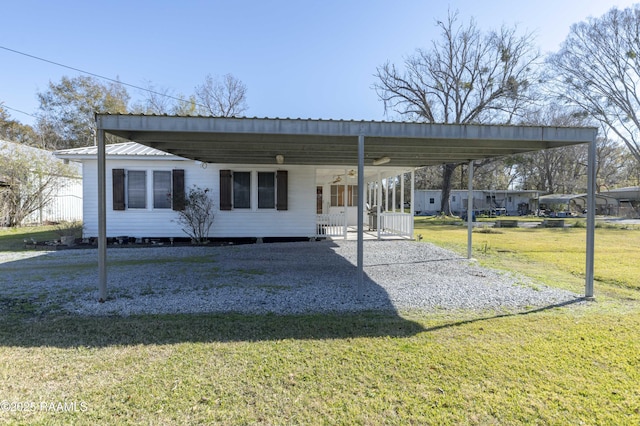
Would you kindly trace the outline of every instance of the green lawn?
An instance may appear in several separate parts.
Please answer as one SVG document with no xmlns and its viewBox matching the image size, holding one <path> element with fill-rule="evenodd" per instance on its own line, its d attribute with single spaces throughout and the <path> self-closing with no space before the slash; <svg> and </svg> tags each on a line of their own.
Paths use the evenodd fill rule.
<svg viewBox="0 0 640 426">
<path fill-rule="evenodd" d="M 501 228 L 475 229 L 473 235 L 473 256 L 492 266 L 517 269 L 544 281 L 548 284 L 576 289 L 573 283 L 578 282 L 584 286 L 586 231 L 582 226 L 569 228 Z M 615 288 L 636 290 L 640 290 L 640 264 L 640 229 L 625 229 L 604 226 L 596 228 L 595 243 L 595 270 L 596 287 L 608 291 Z M 429 241 L 466 254 L 467 234 L 467 226 L 451 225 L 436 226 L 433 222 L 442 223 L 440 219 L 416 218 L 415 233 L 422 235 L 424 241 Z"/>
<path fill-rule="evenodd" d="M 25 249 L 25 239 L 30 244 L 32 239 L 38 242 L 50 241 L 55 240 L 60 238 L 58 234 L 55 226 L 32 226 L 34 227 L 11 228 L 0 228 L 0 252 L 5 251 L 17 251 Z"/>
<path fill-rule="evenodd" d="M 33 424 L 412 424 L 640 424 L 640 304 L 632 276 L 640 276 L 639 266 L 631 262 L 627 273 L 613 276 L 597 263 L 596 301 L 519 313 L 455 312 L 420 313 L 282 316 L 268 315 L 174 315 L 97 318 L 35 313 L 26 305 L 0 300 L 0 385 L 3 407 L 0 423 Z M 585 230 L 506 230 L 501 234 L 474 233 L 474 254 L 484 263 L 521 270 L 557 286 L 581 289 L 579 242 Z M 425 238 L 462 251 L 467 238 L 461 227 L 423 223 L 418 218 L 415 230 Z M 621 251 L 626 245 L 639 247 L 639 232 L 599 229 L 597 260 L 602 250 Z"/>
</svg>

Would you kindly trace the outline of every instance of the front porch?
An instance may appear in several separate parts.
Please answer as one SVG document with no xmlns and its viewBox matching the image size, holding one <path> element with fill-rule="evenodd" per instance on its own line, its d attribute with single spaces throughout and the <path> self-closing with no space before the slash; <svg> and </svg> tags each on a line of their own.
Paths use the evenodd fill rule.
<svg viewBox="0 0 640 426">
<path fill-rule="evenodd" d="M 363 217 L 365 239 L 397 238 L 413 239 L 414 203 L 414 174 L 412 170 L 401 170 L 377 167 L 366 167 L 364 171 L 364 203 L 365 207 Z M 320 169 L 316 169 L 316 238 L 347 239 L 356 238 L 358 217 L 357 209 L 358 203 L 357 172 L 353 169 Z M 405 182 L 409 184 L 405 191 Z"/>
<path fill-rule="evenodd" d="M 406 213 L 383 213 L 374 220 L 379 221 L 380 225 L 376 226 L 371 226 L 371 224 L 363 230 L 364 239 L 413 239 L 413 215 Z M 346 225 L 346 216 L 343 214 L 335 214 L 331 215 L 317 215 L 317 227 L 316 238 L 323 238 L 353 240 L 357 239 L 357 226 L 352 226 Z"/>
</svg>

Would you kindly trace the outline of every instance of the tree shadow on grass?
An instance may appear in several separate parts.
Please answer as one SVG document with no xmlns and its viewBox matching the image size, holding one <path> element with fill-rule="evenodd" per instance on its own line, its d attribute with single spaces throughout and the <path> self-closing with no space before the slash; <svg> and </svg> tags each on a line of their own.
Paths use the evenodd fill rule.
<svg viewBox="0 0 640 426">
<path fill-rule="evenodd" d="M 0 345 L 24 347 L 104 347 L 116 345 L 163 344 L 198 342 L 260 341 L 287 339 L 335 339 L 390 336 L 397 337 L 412 336 L 424 330 L 420 324 L 401 317 L 392 304 L 386 291 L 365 274 L 364 283 L 366 289 L 362 302 L 356 302 L 355 265 L 333 251 L 333 242 L 317 243 L 266 244 L 237 247 L 202 247 L 189 251 L 177 249 L 119 249 L 110 253 L 110 298 L 104 303 L 98 303 L 94 285 L 96 281 L 93 257 L 76 253 L 50 253 L 38 259 L 18 259 L 0 265 L 0 273 L 5 272 L 5 278 L 0 277 L 0 319 L 6 326 L 0 329 Z M 68 300 L 82 302 L 71 306 L 79 312 L 66 310 Z M 159 313 L 149 313 L 146 307 L 157 307 Z"/>
<path fill-rule="evenodd" d="M 55 347 L 62 348 L 176 344 L 188 342 L 196 343 L 229 342 L 253 342 L 292 339 L 307 340 L 321 340 L 388 337 L 401 338 L 503 318 L 530 315 L 586 302 L 584 298 L 518 312 L 490 314 L 477 312 L 470 319 L 467 312 L 462 320 L 440 318 L 442 324 L 426 327 L 418 322 L 406 319 L 394 312 L 365 311 L 353 313 L 331 313 L 296 315 L 219 313 L 211 314 L 146 315 L 124 317 L 92 317 L 71 315 L 53 316 L 37 321 L 25 314 L 0 317 L 6 325 L 0 332 L 0 345 L 22 347 Z"/>
<path fill-rule="evenodd" d="M 188 342 L 202 342 L 262 341 L 292 339 L 315 340 L 378 337 L 408 337 L 424 331 L 424 327 L 416 322 L 405 319 L 392 312 L 360 312 L 356 313 L 328 313 L 303 315 L 243 314 L 226 313 L 212 314 L 146 315 L 124 317 L 91 317 L 70 315 L 54 316 L 38 321 L 16 317 L 4 322 L 6 326 L 0 332 L 0 346 L 36 347 L 46 346 L 66 348 L 73 347 L 104 347 L 118 345 L 174 344 Z"/>
<path fill-rule="evenodd" d="M 498 313 L 491 315 L 486 315 L 479 314 L 477 317 L 461 319 L 463 320 L 451 321 L 440 325 L 424 328 L 423 332 L 434 332 L 439 330 L 461 326 L 504 318 L 530 315 L 560 308 L 568 307 L 573 305 L 580 304 L 590 301 L 591 299 L 583 297 L 572 300 L 553 304 L 526 310 L 506 313 Z"/>
</svg>

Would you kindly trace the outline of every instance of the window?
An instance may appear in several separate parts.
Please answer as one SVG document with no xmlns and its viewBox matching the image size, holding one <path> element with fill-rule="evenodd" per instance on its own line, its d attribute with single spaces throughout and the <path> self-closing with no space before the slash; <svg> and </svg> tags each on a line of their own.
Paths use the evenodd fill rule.
<svg viewBox="0 0 640 426">
<path fill-rule="evenodd" d="M 284 170 L 279 170 L 276 172 L 236 172 L 229 170 L 220 170 L 220 211 L 229 211 L 235 209 L 275 209 L 281 211 L 288 210 L 288 171 Z M 251 194 L 257 194 L 257 203 L 254 201 L 252 206 Z M 258 178 L 251 179 L 252 173 Z"/>
<path fill-rule="evenodd" d="M 112 169 L 113 210 L 140 209 L 145 209 L 147 205 L 148 194 L 147 193 L 147 172 L 139 170 Z M 154 208 L 171 208 L 174 210 L 184 210 L 185 189 L 184 169 L 175 169 L 171 171 L 153 171 L 152 193 L 153 205 Z"/>
<path fill-rule="evenodd" d="M 250 198 L 251 188 L 251 172 L 233 172 L 233 207 L 238 209 L 251 208 Z"/>
<path fill-rule="evenodd" d="M 170 171 L 153 171 L 153 208 L 165 208 L 167 209 L 171 208 L 172 194 L 172 177 Z"/>
<path fill-rule="evenodd" d="M 345 206 L 345 185 L 331 185 L 331 207 L 341 207 Z M 346 196 L 347 206 L 357 206 L 357 185 L 347 185 L 347 191 Z"/>
<path fill-rule="evenodd" d="M 258 209 L 271 209 L 275 208 L 275 197 L 276 193 L 275 188 L 275 172 L 258 172 Z"/>
<path fill-rule="evenodd" d="M 431 204 L 435 204 L 435 198 L 430 198 L 429 203 Z"/>
<path fill-rule="evenodd" d="M 128 171 L 127 176 L 127 194 L 128 200 L 127 204 L 128 208 L 146 208 L 146 171 Z"/>
<path fill-rule="evenodd" d="M 456 202 L 456 197 L 454 194 L 452 197 L 452 202 Z"/>
</svg>

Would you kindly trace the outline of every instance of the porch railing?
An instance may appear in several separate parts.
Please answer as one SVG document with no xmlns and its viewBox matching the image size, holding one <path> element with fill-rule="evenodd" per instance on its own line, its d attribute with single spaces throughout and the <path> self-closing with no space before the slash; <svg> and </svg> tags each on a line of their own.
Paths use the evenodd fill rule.
<svg viewBox="0 0 640 426">
<path fill-rule="evenodd" d="M 412 214 L 385 212 L 380 214 L 380 235 L 393 235 L 413 238 L 413 218 Z"/>
<path fill-rule="evenodd" d="M 342 237 L 346 238 L 346 215 L 343 213 L 334 213 L 332 214 L 317 214 L 316 227 L 316 237 Z"/>
</svg>

